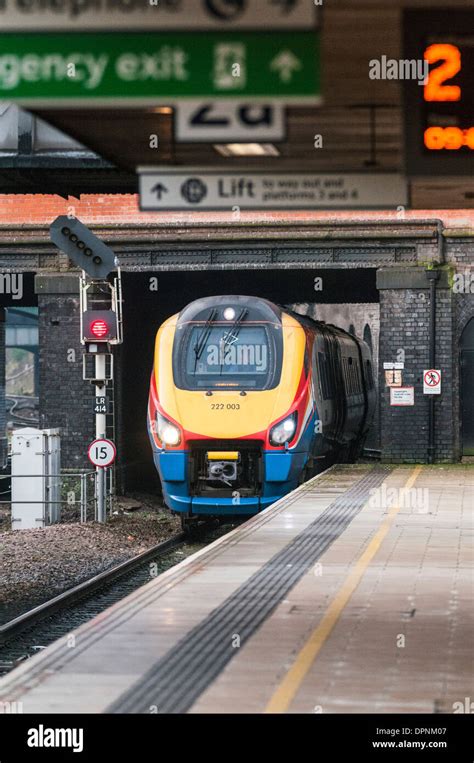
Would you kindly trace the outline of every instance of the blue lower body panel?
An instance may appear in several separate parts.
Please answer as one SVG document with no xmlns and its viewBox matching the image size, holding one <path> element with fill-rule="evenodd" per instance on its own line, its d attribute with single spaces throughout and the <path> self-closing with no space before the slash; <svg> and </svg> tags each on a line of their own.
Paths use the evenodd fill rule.
<svg viewBox="0 0 474 763">
<path fill-rule="evenodd" d="M 188 475 L 188 451 L 164 451 L 154 450 L 154 461 L 161 480 L 165 502 L 172 511 L 192 515 L 214 515 L 218 516 L 231 515 L 249 516 L 258 513 L 278 500 L 298 486 L 300 476 L 308 458 L 308 452 L 278 451 L 263 451 L 263 471 L 264 477 L 260 496 L 240 497 L 236 490 L 233 497 L 191 496 L 189 492 Z"/>
</svg>

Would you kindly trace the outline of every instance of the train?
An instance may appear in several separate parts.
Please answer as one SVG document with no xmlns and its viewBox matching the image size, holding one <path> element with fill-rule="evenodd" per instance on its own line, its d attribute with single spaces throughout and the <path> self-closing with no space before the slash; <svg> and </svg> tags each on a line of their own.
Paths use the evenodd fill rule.
<svg viewBox="0 0 474 763">
<path fill-rule="evenodd" d="M 184 530 L 206 517 L 244 516 L 259 513 L 311 477 L 327 460 L 350 462 L 359 456 L 375 411 L 376 395 L 371 349 L 364 341 L 335 326 L 311 319 L 256 296 L 225 295 L 199 298 L 165 321 L 157 330 L 148 404 L 148 432 L 166 506 L 180 516 Z"/>
</svg>

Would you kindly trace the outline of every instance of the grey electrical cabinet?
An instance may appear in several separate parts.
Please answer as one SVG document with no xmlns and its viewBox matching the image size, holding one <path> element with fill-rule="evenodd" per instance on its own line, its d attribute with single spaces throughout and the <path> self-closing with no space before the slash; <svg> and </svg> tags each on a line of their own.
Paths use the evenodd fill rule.
<svg viewBox="0 0 474 763">
<path fill-rule="evenodd" d="M 12 503 L 12 529 L 22 529 L 41 528 L 60 520 L 61 482 L 60 477 L 60 441 L 59 430 L 47 429 L 24 428 L 14 431 L 12 435 L 11 483 Z"/>
</svg>

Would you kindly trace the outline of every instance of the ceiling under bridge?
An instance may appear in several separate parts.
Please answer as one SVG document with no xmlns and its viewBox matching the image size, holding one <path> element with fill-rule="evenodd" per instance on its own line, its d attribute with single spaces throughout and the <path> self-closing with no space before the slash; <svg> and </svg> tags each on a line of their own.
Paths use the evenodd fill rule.
<svg viewBox="0 0 474 763">
<path fill-rule="evenodd" d="M 225 294 L 241 294 L 258 296 L 280 304 L 311 303 L 315 302 L 342 303 L 379 302 L 379 295 L 376 285 L 376 269 L 358 269 L 356 280 L 350 270 L 330 269 L 308 269 L 302 273 L 297 270 L 290 270 L 283 279 L 279 270 L 252 271 L 250 275 L 245 268 L 238 271 L 211 273 L 202 270 L 160 273 L 155 284 L 150 273 L 123 273 L 123 293 L 125 305 L 125 317 L 128 324 L 137 320 L 136 304 L 140 304 L 138 320 L 143 321 L 144 311 L 156 320 L 156 314 L 163 315 L 163 319 L 180 310 L 196 298 Z"/>
<path fill-rule="evenodd" d="M 123 402 L 121 410 L 123 431 L 127 433 L 122 446 L 127 469 L 128 484 L 143 485 L 144 479 L 153 484 L 156 478 L 149 454 L 149 446 L 144 425 L 144 414 L 146 410 L 148 389 L 156 332 L 163 322 L 195 299 L 208 296 L 240 294 L 260 297 L 291 308 L 298 304 L 298 312 L 306 313 L 309 304 L 313 315 L 315 303 L 327 306 L 319 317 L 332 323 L 330 309 L 344 302 L 350 319 L 346 327 L 367 307 L 367 316 L 364 323 L 370 323 L 370 305 L 378 317 L 379 293 L 376 286 L 376 270 L 372 268 L 359 268 L 356 279 L 349 269 L 290 270 L 282 279 L 281 271 L 274 270 L 209 272 L 203 269 L 184 272 L 164 272 L 151 282 L 151 273 L 142 272 L 138 273 L 125 272 L 123 276 L 124 324 L 127 328 L 120 352 L 120 395 Z"/>
</svg>

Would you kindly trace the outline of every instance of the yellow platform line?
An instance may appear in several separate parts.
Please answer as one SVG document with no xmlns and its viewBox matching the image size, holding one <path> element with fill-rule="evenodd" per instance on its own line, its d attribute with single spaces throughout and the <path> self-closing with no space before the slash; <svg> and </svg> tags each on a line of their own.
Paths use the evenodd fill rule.
<svg viewBox="0 0 474 763">
<path fill-rule="evenodd" d="M 319 652 L 336 624 L 345 607 L 362 578 L 368 566 L 379 549 L 400 509 L 400 505 L 395 505 L 390 508 L 387 516 L 372 539 L 367 545 L 327 609 L 321 621 L 311 634 L 297 656 L 293 664 L 274 692 L 265 709 L 264 713 L 282 713 L 286 712 L 298 691 Z M 402 489 L 407 490 L 411 488 L 422 470 L 422 466 L 416 466 Z"/>
</svg>

